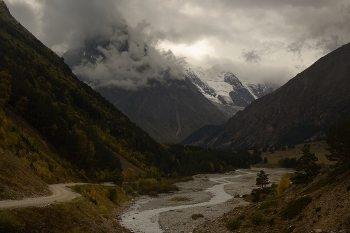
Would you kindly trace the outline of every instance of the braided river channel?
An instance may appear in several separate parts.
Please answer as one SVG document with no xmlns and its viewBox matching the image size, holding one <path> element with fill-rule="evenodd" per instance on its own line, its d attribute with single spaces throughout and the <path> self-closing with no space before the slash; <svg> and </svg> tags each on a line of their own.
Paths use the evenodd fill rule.
<svg viewBox="0 0 350 233">
<path fill-rule="evenodd" d="M 180 190 L 170 194 L 163 194 L 156 197 L 141 196 L 135 200 L 129 209 L 120 216 L 119 220 L 120 224 L 132 232 L 139 233 L 161 233 L 180 232 L 189 233 L 197 226 L 208 220 L 212 220 L 237 207 L 250 204 L 243 200 L 242 196 L 250 193 L 253 188 L 256 188 L 256 180 L 257 174 L 260 170 L 264 170 L 268 175 L 270 183 L 277 183 L 282 175 L 287 172 L 292 172 L 292 170 L 279 168 L 254 168 L 252 169 L 243 169 L 224 174 L 202 174 L 193 176 L 194 180 L 186 182 L 176 183 Z M 179 199 L 183 198 L 185 201 L 173 201 Z M 196 214 L 199 218 L 193 219 Z"/>
</svg>

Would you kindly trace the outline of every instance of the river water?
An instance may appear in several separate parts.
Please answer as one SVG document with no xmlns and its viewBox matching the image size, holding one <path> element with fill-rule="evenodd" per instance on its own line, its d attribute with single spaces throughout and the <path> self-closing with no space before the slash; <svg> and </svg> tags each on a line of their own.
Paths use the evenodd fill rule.
<svg viewBox="0 0 350 233">
<path fill-rule="evenodd" d="M 291 172 L 291 170 L 277 168 L 273 169 L 260 168 L 258 169 L 249 169 L 239 170 L 226 174 L 209 174 L 195 175 L 193 181 L 176 184 L 181 190 L 171 194 L 161 195 L 155 198 L 144 196 L 138 198 L 128 211 L 121 215 L 121 225 L 133 232 L 138 233 L 187 232 L 191 232 L 194 227 L 206 221 L 220 216 L 236 207 L 249 204 L 239 197 L 245 194 L 249 194 L 254 187 L 255 189 L 256 175 L 260 170 L 264 170 L 269 176 L 270 182 L 277 183 L 282 175 L 287 172 Z M 172 201 L 172 197 L 187 197 L 190 201 Z M 201 214 L 203 217 L 196 220 L 192 219 L 192 214 Z"/>
</svg>

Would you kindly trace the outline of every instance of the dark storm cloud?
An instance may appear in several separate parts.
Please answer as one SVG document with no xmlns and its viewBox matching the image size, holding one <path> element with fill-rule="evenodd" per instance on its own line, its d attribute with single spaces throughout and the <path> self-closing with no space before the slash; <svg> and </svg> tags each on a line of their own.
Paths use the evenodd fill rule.
<svg viewBox="0 0 350 233">
<path fill-rule="evenodd" d="M 16 19 L 25 27 L 31 32 L 35 35 L 39 36 L 41 27 L 40 23 L 41 11 L 33 6 L 29 1 L 20 1 L 12 3 L 12 1 L 9 2 L 5 1 L 7 4 L 11 6 L 11 12 Z"/>
<path fill-rule="evenodd" d="M 250 70 L 256 70 L 255 74 L 260 74 L 265 77 L 270 76 L 276 78 L 284 70 L 286 74 L 295 74 L 310 65 L 318 58 L 335 49 L 341 45 L 349 42 L 350 34 L 350 0 L 237 0 L 107 0 L 103 1 L 89 0 L 5 0 L 11 11 L 18 11 L 22 18 L 40 40 L 60 54 L 68 49 L 77 48 L 82 45 L 85 39 L 94 37 L 111 38 L 115 41 L 122 40 L 116 36 L 127 22 L 130 40 L 135 44 L 141 44 L 145 42 L 153 49 L 148 61 L 143 57 L 138 64 L 130 60 L 126 67 L 136 67 L 143 64 L 158 64 L 159 72 L 165 67 L 172 67 L 172 64 L 182 64 L 183 60 L 166 60 L 160 46 L 165 46 L 166 50 L 172 46 L 180 45 L 186 48 L 196 45 L 204 45 L 200 41 L 205 40 L 210 49 L 201 48 L 185 51 L 181 54 L 175 55 L 187 56 L 189 61 L 195 61 L 197 65 L 214 66 L 213 62 L 225 60 L 238 64 L 249 69 L 244 64 L 250 65 Z M 198 58 L 198 54 L 189 54 L 188 51 L 202 51 L 210 51 L 210 54 L 201 53 L 202 58 Z M 121 62 L 120 57 L 115 58 L 111 51 L 105 52 L 108 56 Z M 180 72 L 182 65 L 176 65 L 174 69 Z M 135 56 L 137 49 L 127 55 Z M 38 5 L 31 8 L 29 2 Z M 150 75 L 158 72 L 150 71 Z M 167 49 L 166 44 L 171 45 Z"/>
<path fill-rule="evenodd" d="M 108 41 L 109 45 L 104 47 L 100 46 L 98 48 L 104 59 L 101 57 L 97 58 L 95 63 L 85 62 L 73 69 L 75 73 L 93 86 L 97 86 L 115 85 L 127 89 L 138 89 L 149 85 L 149 80 L 153 79 L 163 82 L 165 78 L 173 78 L 182 79 L 183 66 L 183 60 L 174 56 L 170 51 L 160 51 L 155 48 L 159 39 L 166 38 L 175 38 L 177 34 L 154 29 L 145 21 L 140 22 L 137 26 L 133 27 L 129 26 L 118 9 L 118 1 L 110 0 L 103 1 L 89 0 L 61 0 L 57 1 L 49 0 L 41 5 L 43 14 L 41 18 L 42 24 L 41 30 L 42 32 L 41 38 L 45 44 L 61 55 L 67 50 L 83 48 L 86 40 L 94 40 L 98 43 Z M 118 46 L 122 43 L 128 43 L 127 50 L 120 51 Z"/>
<path fill-rule="evenodd" d="M 253 50 L 248 50 L 250 51 L 243 50 L 242 55 L 242 56 L 246 62 L 251 63 L 259 63 L 261 59 L 260 56 L 257 51 Z"/>
<path fill-rule="evenodd" d="M 247 0 L 243 1 L 237 0 L 223 0 L 223 5 L 226 7 L 252 8 L 278 8 L 287 6 L 296 7 L 307 7 L 318 8 L 332 5 L 332 1 L 326 0 L 272 0 Z M 204 1 L 210 4 L 211 0 L 206 0 Z"/>
<path fill-rule="evenodd" d="M 42 20 L 44 23 L 42 30 L 45 36 L 43 38 L 45 42 L 49 47 L 53 47 L 57 52 L 61 53 L 65 50 L 80 47 L 86 39 L 98 36 L 102 38 L 109 38 L 114 35 L 115 31 L 123 27 L 126 23 L 118 10 L 114 1 L 103 1 L 102 5 L 100 1 L 90 0 L 61 0 L 57 1 L 49 0 L 44 6 L 44 14 Z"/>
</svg>

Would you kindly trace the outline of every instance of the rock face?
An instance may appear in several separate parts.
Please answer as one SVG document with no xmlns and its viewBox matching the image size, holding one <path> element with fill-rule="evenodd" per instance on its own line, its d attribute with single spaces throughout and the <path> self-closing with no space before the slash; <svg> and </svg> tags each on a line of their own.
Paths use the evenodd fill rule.
<svg viewBox="0 0 350 233">
<path fill-rule="evenodd" d="M 202 94 L 223 112 L 228 116 L 231 117 L 237 112 L 243 109 L 254 100 L 272 92 L 279 87 L 275 84 L 270 83 L 254 84 L 241 81 L 236 75 L 229 71 L 225 71 L 230 67 L 215 66 L 207 70 L 202 69 L 201 67 L 191 68 L 187 68 L 187 76 Z"/>
<path fill-rule="evenodd" d="M 334 51 L 320 59 L 307 69 L 298 75 L 274 92 L 254 101 L 243 110 L 238 113 L 221 126 L 221 130 L 205 137 L 200 136 L 196 131 L 197 138 L 190 136 L 191 140 L 185 139 L 183 142 L 187 144 L 199 144 L 203 146 L 210 147 L 227 149 L 250 146 L 263 146 L 267 144 L 286 144 L 297 143 L 309 140 L 313 140 L 322 138 L 330 125 L 334 124 L 343 117 L 350 117 L 350 80 L 349 76 L 350 70 L 350 44 L 347 44 Z M 202 135 L 206 133 L 202 131 Z"/>
</svg>

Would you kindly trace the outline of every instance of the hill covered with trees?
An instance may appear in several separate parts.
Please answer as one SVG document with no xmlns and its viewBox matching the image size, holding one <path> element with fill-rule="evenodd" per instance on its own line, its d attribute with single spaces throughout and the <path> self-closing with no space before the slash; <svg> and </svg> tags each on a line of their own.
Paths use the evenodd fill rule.
<svg viewBox="0 0 350 233">
<path fill-rule="evenodd" d="M 210 172 L 219 171 L 228 166 L 234 167 L 249 166 L 248 158 L 232 152 L 223 153 L 199 148 L 170 145 L 161 145 L 133 123 L 109 102 L 87 85 L 77 79 L 63 59 L 46 47 L 15 20 L 11 15 L 4 2 L 0 2 L 0 38 L 2 42 L 0 46 L 0 67 L 2 104 L 6 109 L 30 124 L 39 133 L 42 138 L 51 145 L 60 157 L 72 163 L 84 176 L 96 178 L 105 177 L 101 180 L 110 180 L 117 179 L 121 172 L 121 166 L 117 155 L 120 155 L 150 175 L 159 176 L 175 173 L 185 175 L 200 172 Z M 28 147 L 22 153 L 31 153 L 32 149 Z M 20 154 L 14 147 L 14 154 Z M 207 169 L 204 169 L 204 164 L 208 164 Z M 34 158 L 29 163 L 36 162 Z"/>
</svg>

